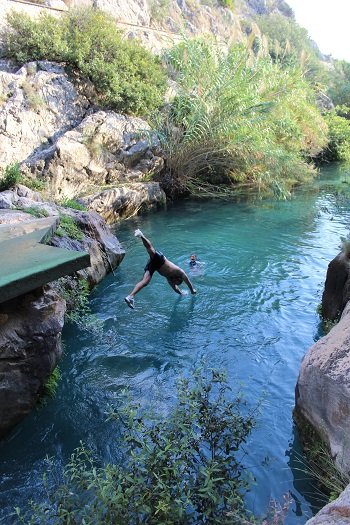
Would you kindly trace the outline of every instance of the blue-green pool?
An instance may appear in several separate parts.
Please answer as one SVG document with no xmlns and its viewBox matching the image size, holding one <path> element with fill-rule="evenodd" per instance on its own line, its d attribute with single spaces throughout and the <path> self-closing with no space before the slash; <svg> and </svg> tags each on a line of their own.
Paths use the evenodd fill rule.
<svg viewBox="0 0 350 525">
<path fill-rule="evenodd" d="M 226 369 L 232 387 L 242 387 L 249 404 L 261 403 L 261 413 L 257 425 L 245 447 L 247 454 L 244 461 L 256 477 L 256 483 L 247 499 L 248 506 L 258 515 L 264 512 L 271 497 L 281 501 L 284 494 L 290 492 L 293 498 L 287 521 L 288 525 L 304 524 L 312 514 L 317 498 L 308 477 L 298 471 L 299 442 L 293 423 L 294 390 L 301 360 L 306 351 L 321 334 L 316 308 L 320 301 L 328 263 L 339 252 L 340 238 L 348 235 L 350 220 L 348 184 L 336 165 L 322 171 L 322 177 L 311 186 L 298 190 L 289 201 L 185 202 L 162 211 L 126 221 L 116 227 L 115 232 L 127 251 L 123 264 L 95 289 L 91 298 L 92 310 L 103 323 L 103 335 L 95 335 L 68 325 L 64 331 L 65 355 L 61 364 L 62 375 L 57 396 L 43 408 L 34 411 L 0 446 L 1 475 L 0 490 L 0 524 L 17 523 L 11 516 L 13 506 L 22 506 L 31 495 L 40 496 L 46 455 L 54 457 L 57 464 L 64 462 L 81 439 L 93 448 L 103 460 L 112 461 L 118 451 L 114 426 L 105 419 L 109 406 L 117 403 L 120 390 L 128 385 L 135 396 L 143 400 L 156 395 L 158 403 L 166 405 L 174 399 L 174 380 L 179 373 L 190 369 L 204 357 L 209 365 Z M 129 310 L 123 299 L 142 275 L 147 256 L 141 242 L 132 235 L 135 228 L 140 228 L 168 258 L 188 270 L 188 256 L 194 251 L 205 264 L 199 272 L 188 271 L 198 295 L 178 297 L 161 276 L 156 273 L 150 285 L 136 297 L 136 310 Z"/>
</svg>

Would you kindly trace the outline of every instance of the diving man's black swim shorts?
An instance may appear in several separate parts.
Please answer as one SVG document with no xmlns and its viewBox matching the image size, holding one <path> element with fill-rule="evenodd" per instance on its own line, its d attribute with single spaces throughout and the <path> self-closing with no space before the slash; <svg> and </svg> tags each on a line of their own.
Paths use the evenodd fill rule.
<svg viewBox="0 0 350 525">
<path fill-rule="evenodd" d="M 165 260 L 165 256 L 160 252 L 156 251 L 153 257 L 149 259 L 148 263 L 147 264 L 144 269 L 144 271 L 149 271 L 151 276 L 152 276 L 155 271 L 156 271 L 164 264 Z"/>
</svg>

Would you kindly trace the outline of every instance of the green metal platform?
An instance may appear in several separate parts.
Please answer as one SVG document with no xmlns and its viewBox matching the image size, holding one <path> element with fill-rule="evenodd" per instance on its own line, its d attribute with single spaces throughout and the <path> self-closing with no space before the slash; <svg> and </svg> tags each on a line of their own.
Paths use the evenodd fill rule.
<svg viewBox="0 0 350 525">
<path fill-rule="evenodd" d="M 75 251 L 49 246 L 43 243 L 48 242 L 58 226 L 59 220 L 51 217 L 31 221 L 27 223 L 19 223 L 12 225 L 0 225 L 0 303 L 4 302 L 31 291 L 60 277 L 71 274 L 90 265 L 90 257 L 88 253 Z"/>
</svg>

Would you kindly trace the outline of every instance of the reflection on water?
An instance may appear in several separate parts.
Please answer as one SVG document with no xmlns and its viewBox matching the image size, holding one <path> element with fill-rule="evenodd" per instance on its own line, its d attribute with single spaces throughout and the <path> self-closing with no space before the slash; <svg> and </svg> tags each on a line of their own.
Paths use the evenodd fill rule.
<svg viewBox="0 0 350 525">
<path fill-rule="evenodd" d="M 53 456 L 57 464 L 63 464 L 81 440 L 85 441 L 103 461 L 111 461 L 119 455 L 116 428 L 106 419 L 109 406 L 117 405 L 121 390 L 127 385 L 135 397 L 144 403 L 155 395 L 160 409 L 172 404 L 175 393 L 174 382 L 180 373 L 187 373 L 204 358 L 209 365 L 226 369 L 232 389 L 242 388 L 249 405 L 262 404 L 257 426 L 246 445 L 246 464 L 256 477 L 256 485 L 248 496 L 247 503 L 255 513 L 263 514 L 271 498 L 282 501 L 283 495 L 290 492 L 293 500 L 286 525 L 303 525 L 319 504 L 309 478 L 298 470 L 297 459 L 301 453 L 297 433 L 293 424 L 294 390 L 302 357 L 307 349 L 322 334 L 316 309 L 320 301 L 328 262 L 337 254 L 341 236 L 348 236 L 349 208 L 348 185 L 339 181 L 339 173 L 328 168 L 316 185 L 298 191 L 290 201 L 258 201 L 234 203 L 188 202 L 161 212 L 132 219 L 119 225 L 116 232 L 127 251 L 125 259 L 114 275 L 108 276 L 91 295 L 91 308 L 103 325 L 102 332 L 89 333 L 68 325 L 64 331 L 65 354 L 61 364 L 62 375 L 57 396 L 43 408 L 34 411 L 1 445 L 0 522 L 7 525 L 15 522 L 11 517 L 13 506 L 21 506 L 33 494 L 40 496 L 43 490 L 41 478 L 46 469 L 45 456 Z M 187 270 L 198 294 L 180 297 L 173 292 L 164 278 L 155 273 L 150 285 L 136 295 L 136 310 L 128 309 L 123 299 L 141 276 L 148 257 L 140 241 L 133 236 L 133 230 L 139 227 L 170 260 Z M 196 253 L 205 264 L 198 273 L 187 268 L 190 253 Z"/>
</svg>

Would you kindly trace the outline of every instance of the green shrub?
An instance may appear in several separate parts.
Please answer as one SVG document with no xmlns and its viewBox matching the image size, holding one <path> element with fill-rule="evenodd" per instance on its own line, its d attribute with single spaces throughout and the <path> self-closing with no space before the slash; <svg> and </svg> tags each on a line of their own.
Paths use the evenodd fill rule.
<svg viewBox="0 0 350 525">
<path fill-rule="evenodd" d="M 336 106 L 345 105 L 350 107 L 350 63 L 345 61 L 339 60 L 332 60 L 332 66 L 333 66 L 329 73 L 329 77 L 328 88 L 327 93 L 333 102 Z"/>
<path fill-rule="evenodd" d="M 84 235 L 82 231 L 79 227 L 76 220 L 74 218 L 67 215 L 60 215 L 60 220 L 58 229 L 56 231 L 56 235 L 61 236 L 59 237 L 67 236 L 73 239 L 80 240 L 84 239 Z"/>
<path fill-rule="evenodd" d="M 64 206 L 62 207 L 73 209 L 81 211 L 85 211 L 87 210 L 86 206 L 82 204 L 74 199 L 67 199 L 69 198 L 65 199 L 61 202 L 61 206 Z"/>
<path fill-rule="evenodd" d="M 329 136 L 328 143 L 319 158 L 322 161 L 341 161 L 350 162 L 350 120 L 342 116 L 338 115 L 336 109 L 335 111 L 331 111 L 325 114 L 325 119 L 329 127 Z M 343 112 L 344 108 L 342 108 Z"/>
<path fill-rule="evenodd" d="M 65 63 L 68 68 L 91 80 L 95 88 L 95 102 L 118 111 L 138 115 L 147 115 L 162 104 L 166 86 L 165 77 L 158 59 L 136 41 L 125 40 L 117 29 L 114 20 L 106 14 L 96 9 L 71 10 L 67 15 L 58 18 L 45 14 L 34 20 L 21 13 L 12 13 L 8 16 L 9 28 L 3 33 L 4 55 L 21 63 L 33 60 L 51 60 Z"/>
<path fill-rule="evenodd" d="M 222 5 L 220 6 L 225 7 L 232 10 L 234 7 L 234 0 L 219 0 L 219 5 Z"/>
<path fill-rule="evenodd" d="M 44 208 L 36 207 L 28 207 L 26 208 L 21 208 L 21 210 L 25 213 L 27 213 L 35 217 L 40 218 L 48 217 L 48 213 Z"/>
<path fill-rule="evenodd" d="M 60 369 L 57 365 L 53 371 L 48 380 L 43 387 L 40 397 L 39 401 L 39 405 L 42 406 L 46 404 L 48 399 L 49 398 L 53 399 L 56 395 L 58 387 L 58 383 L 61 377 L 61 373 Z"/>
<path fill-rule="evenodd" d="M 30 178 L 22 175 L 19 162 L 9 165 L 5 168 L 3 177 L 0 181 L 0 191 L 4 191 L 12 188 L 19 184 L 24 185 L 30 189 L 37 191 L 43 191 L 46 185 L 44 181 L 34 178 Z"/>
<path fill-rule="evenodd" d="M 6 166 L 3 177 L 0 181 L 0 191 L 4 191 L 12 188 L 21 182 L 21 174 L 20 167 L 19 163 L 14 163 L 14 164 Z"/>
<path fill-rule="evenodd" d="M 219 524 L 244 525 L 247 517 L 244 505 L 244 493 L 248 486 L 248 478 L 239 458 L 240 448 L 245 442 L 255 422 L 252 414 L 243 415 L 245 408 L 240 395 L 233 399 L 224 374 L 217 371 L 196 371 L 193 382 L 182 378 L 178 384 L 178 401 L 166 417 L 151 410 L 143 410 L 129 398 L 109 418 L 117 420 L 122 427 L 119 448 L 121 463 L 99 467 L 89 452 L 83 446 L 75 452 L 65 470 L 63 484 L 44 503 L 35 505 L 31 516 L 26 516 L 26 524 L 65 524 L 106 525 L 148 523 L 168 525 L 180 524 L 189 525 Z"/>
<path fill-rule="evenodd" d="M 326 83 L 328 79 L 327 71 L 321 61 L 320 53 L 308 35 L 307 30 L 299 25 L 293 18 L 289 18 L 277 13 L 259 16 L 256 19 L 258 25 L 268 39 L 269 52 L 272 59 L 287 67 L 294 66 L 298 66 L 303 69 L 307 78 L 317 85 Z"/>
</svg>

